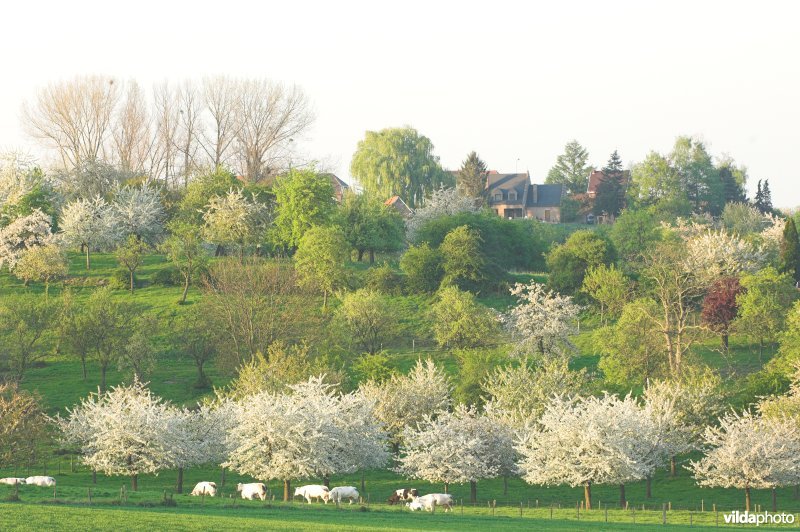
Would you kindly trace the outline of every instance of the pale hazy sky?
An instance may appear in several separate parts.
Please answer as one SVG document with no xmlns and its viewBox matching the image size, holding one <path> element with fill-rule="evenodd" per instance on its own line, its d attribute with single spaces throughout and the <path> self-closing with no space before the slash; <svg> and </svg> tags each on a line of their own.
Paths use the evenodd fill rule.
<svg viewBox="0 0 800 532">
<path fill-rule="evenodd" d="M 535 182 L 542 180 L 567 141 L 574 137 L 589 149 L 592 163 L 601 166 L 616 147 L 627 164 L 642 159 L 650 149 L 667 152 L 678 134 L 704 137 L 715 155 L 727 153 L 749 168 L 751 196 L 758 178 L 769 178 L 776 206 L 800 206 L 800 187 L 795 168 L 800 139 L 800 2 L 732 1 L 544 2 L 415 2 L 289 2 L 225 1 L 49 2 L 29 0 L 3 3 L 0 37 L 4 71 L 0 85 L 0 148 L 32 146 L 20 127 L 20 105 L 45 83 L 85 73 L 134 78 L 148 87 L 154 82 L 217 74 L 266 77 L 303 86 L 315 106 L 317 121 L 299 147 L 316 158 L 326 160 L 347 180 L 351 155 L 365 130 L 410 124 L 432 140 L 445 167 L 456 168 L 469 150 L 476 150 L 491 168 L 501 171 L 529 170 Z"/>
</svg>

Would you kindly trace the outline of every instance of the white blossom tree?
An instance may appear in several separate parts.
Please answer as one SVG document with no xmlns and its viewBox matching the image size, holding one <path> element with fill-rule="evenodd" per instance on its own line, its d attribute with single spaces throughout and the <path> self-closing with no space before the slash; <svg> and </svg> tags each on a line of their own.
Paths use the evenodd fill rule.
<svg viewBox="0 0 800 532">
<path fill-rule="evenodd" d="M 558 394 L 575 395 L 579 394 L 589 381 L 585 369 L 574 371 L 570 370 L 566 359 L 542 359 L 531 364 L 526 358 L 517 365 L 507 365 L 496 368 L 482 384 L 482 388 L 487 397 L 485 409 L 488 415 L 514 430 L 522 430 L 534 423 L 542 413 L 553 396 Z"/>
<path fill-rule="evenodd" d="M 644 391 L 644 399 L 645 405 L 662 428 L 662 445 L 668 453 L 671 475 L 677 475 L 676 456 L 695 449 L 699 448 L 703 434 L 707 426 L 722 413 L 724 406 L 721 388 L 721 380 L 718 375 L 710 372 L 695 372 L 686 373 L 681 379 L 655 380 L 648 383 Z"/>
<path fill-rule="evenodd" d="M 384 424 L 390 436 L 390 440 L 396 451 L 403 438 L 404 429 L 422 416 L 445 410 L 450 406 L 452 387 L 446 375 L 430 358 L 423 362 L 420 358 L 407 375 L 393 375 L 388 379 L 379 383 L 371 380 L 361 384 L 359 389 L 365 397 L 373 401 L 375 405 L 375 417 Z"/>
<path fill-rule="evenodd" d="M 466 212 L 479 212 L 481 208 L 481 201 L 463 195 L 454 187 L 446 187 L 442 186 L 434 191 L 425 201 L 424 206 L 416 209 L 410 219 L 406 221 L 407 236 L 409 240 L 414 241 L 419 230 L 430 221 L 443 216 L 450 216 Z"/>
<path fill-rule="evenodd" d="M 232 428 L 228 403 L 216 404 L 210 402 L 197 405 L 195 409 L 179 408 L 172 409 L 168 422 L 169 430 L 167 435 L 171 452 L 170 462 L 172 467 L 177 468 L 177 474 L 176 493 L 183 493 L 183 482 L 185 469 L 206 464 L 220 465 L 224 461 L 227 454 L 226 440 L 228 431 Z"/>
<path fill-rule="evenodd" d="M 522 457 L 519 464 L 525 481 L 532 484 L 584 486 L 585 507 L 591 510 L 591 486 L 595 484 L 618 484 L 620 488 L 620 505 L 625 506 L 625 483 L 642 480 L 650 476 L 658 462 L 658 456 L 653 453 L 659 434 L 657 428 L 645 411 L 630 395 L 623 399 L 610 395 L 604 397 L 570 398 L 554 397 L 535 426 L 521 436 L 516 449 Z"/>
<path fill-rule="evenodd" d="M 117 231 L 115 241 L 123 241 L 131 235 L 135 235 L 139 239 L 151 245 L 155 245 L 161 238 L 164 232 L 165 211 L 161 201 L 159 190 L 153 186 L 145 185 L 139 187 L 125 186 L 116 193 L 112 207 L 114 214 L 114 220 Z"/>
<path fill-rule="evenodd" d="M 765 418 L 746 411 L 742 414 L 730 413 L 719 419 L 719 426 L 707 426 L 704 436 L 705 456 L 699 460 L 690 462 L 689 469 L 693 471 L 696 481 L 701 486 L 744 489 L 745 493 L 745 510 L 751 511 L 751 489 L 767 489 L 796 484 L 800 475 L 800 433 L 796 422 L 789 418 Z"/>
<path fill-rule="evenodd" d="M 708 229 L 693 235 L 686 243 L 686 254 L 685 267 L 694 273 L 705 286 L 709 285 L 718 279 L 743 273 L 751 273 L 761 268 L 765 262 L 765 255 L 749 242 L 723 230 Z"/>
<path fill-rule="evenodd" d="M 122 385 L 112 388 L 105 393 L 94 393 L 69 410 L 66 418 L 56 417 L 55 421 L 62 433 L 64 442 L 70 445 L 77 445 L 81 451 L 83 463 L 92 469 L 110 475 L 122 475 L 131 477 L 131 486 L 134 491 L 138 490 L 138 476 L 142 474 L 155 474 L 171 466 L 173 462 L 170 434 L 170 421 L 173 417 L 173 408 L 155 395 L 141 382 L 136 381 L 128 386 Z"/>
<path fill-rule="evenodd" d="M 36 166 L 35 159 L 29 155 L 18 151 L 8 151 L 0 154 L 0 205 L 14 205 L 26 194 L 42 181 L 42 177 L 34 172 Z"/>
<path fill-rule="evenodd" d="M 447 493 L 450 483 L 470 483 L 471 502 L 476 502 L 478 481 L 516 472 L 516 455 L 510 430 L 474 409 L 459 404 L 454 411 L 424 415 L 416 427 L 408 426 L 405 430 L 397 472 L 408 477 L 443 483 Z"/>
<path fill-rule="evenodd" d="M 768 214 L 765 215 L 766 221 L 766 226 L 757 236 L 757 242 L 761 243 L 761 248 L 765 255 L 765 260 L 770 264 L 777 266 L 779 256 L 781 247 L 786 220 L 776 215 Z"/>
<path fill-rule="evenodd" d="M 251 197 L 246 196 L 242 190 L 231 188 L 226 195 L 212 197 L 203 214 L 206 236 L 209 241 L 221 246 L 233 246 L 237 248 L 241 259 L 244 255 L 245 249 L 250 246 L 259 244 L 265 236 L 268 219 L 268 213 L 266 207 Z"/>
<path fill-rule="evenodd" d="M 90 255 L 92 248 L 97 249 L 112 245 L 116 237 L 116 231 L 117 223 L 114 209 L 99 195 L 89 199 L 79 198 L 67 204 L 62 211 L 60 222 L 61 236 L 66 245 L 79 246 L 85 251 L 87 271 L 90 268 Z"/>
<path fill-rule="evenodd" d="M 286 394 L 274 394 L 262 392 L 236 404 L 234 416 L 234 427 L 229 434 L 228 445 L 231 450 L 228 460 L 222 465 L 261 480 L 278 479 L 284 481 L 284 501 L 290 498 L 290 480 L 299 478 L 325 477 L 338 473 L 352 472 L 365 464 L 377 464 L 385 453 L 385 437 L 377 425 L 372 424 L 368 408 L 353 402 L 353 398 L 344 399 L 334 391 L 334 386 L 324 383 L 321 376 L 290 387 L 293 392 Z M 361 457 L 353 456 L 356 451 Z"/>
<path fill-rule="evenodd" d="M 52 243 L 53 238 L 52 231 L 52 218 L 36 208 L 31 214 L 17 218 L 7 226 L 0 229 L 0 268 L 6 265 L 11 272 L 14 268 L 24 253 L 28 250 Z"/>
<path fill-rule="evenodd" d="M 543 285 L 533 281 L 527 285 L 517 283 L 509 290 L 520 302 L 505 315 L 505 323 L 516 343 L 516 351 L 518 355 L 527 355 L 531 354 L 568 356 L 575 349 L 569 338 L 578 333 L 578 317 L 581 307 L 573 302 L 571 296 L 564 296 L 548 289 Z"/>
</svg>

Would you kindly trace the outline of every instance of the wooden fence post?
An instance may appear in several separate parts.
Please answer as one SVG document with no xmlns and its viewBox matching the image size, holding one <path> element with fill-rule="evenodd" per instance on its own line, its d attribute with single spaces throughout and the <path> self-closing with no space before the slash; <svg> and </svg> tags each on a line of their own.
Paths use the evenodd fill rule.
<svg viewBox="0 0 800 532">
<path fill-rule="evenodd" d="M 667 505 L 665 502 L 663 505 L 662 503 L 662 525 L 666 525 L 666 521 Z"/>
</svg>

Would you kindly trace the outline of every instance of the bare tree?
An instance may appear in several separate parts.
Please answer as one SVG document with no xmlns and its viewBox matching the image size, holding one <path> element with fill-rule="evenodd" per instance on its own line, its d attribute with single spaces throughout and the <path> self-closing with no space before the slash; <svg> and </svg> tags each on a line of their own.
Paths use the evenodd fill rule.
<svg viewBox="0 0 800 532">
<path fill-rule="evenodd" d="M 185 187 L 187 185 L 191 174 L 196 165 L 196 157 L 199 146 L 198 140 L 199 132 L 202 126 L 201 122 L 202 104 L 201 98 L 196 88 L 190 80 L 186 80 L 179 87 L 177 93 L 178 115 L 178 131 L 176 137 L 176 147 L 183 160 L 181 171 Z"/>
<path fill-rule="evenodd" d="M 238 114 L 239 126 L 237 134 L 237 145 L 242 173 L 248 181 L 257 182 L 277 172 L 282 150 L 285 150 L 290 140 L 307 129 L 313 121 L 313 116 L 308 99 L 302 89 L 296 85 L 288 86 L 266 80 L 251 79 L 242 82 L 240 105 Z"/>
<path fill-rule="evenodd" d="M 227 162 L 239 132 L 239 122 L 236 117 L 240 102 L 241 86 L 238 81 L 222 76 L 203 79 L 203 101 L 210 119 L 210 124 L 208 130 L 202 133 L 202 146 L 208 157 L 212 162 L 214 167 L 218 168 Z"/>
<path fill-rule="evenodd" d="M 114 159 L 123 171 L 138 173 L 145 172 L 152 145 L 151 123 L 144 94 L 136 80 L 128 82 L 124 98 L 118 110 L 112 136 L 115 155 Z"/>
<path fill-rule="evenodd" d="M 170 179 L 176 175 L 177 140 L 179 120 L 178 114 L 178 100 L 174 90 L 165 82 L 154 88 L 155 150 L 154 148 L 151 174 L 154 179 L 162 176 L 166 187 L 170 186 Z"/>
<path fill-rule="evenodd" d="M 58 150 L 63 167 L 68 170 L 80 167 L 84 163 L 104 159 L 117 105 L 121 92 L 120 84 L 113 79 L 99 76 L 86 76 L 67 81 L 53 83 L 39 90 L 33 103 L 23 105 L 23 120 L 28 133 L 48 147 Z"/>
</svg>

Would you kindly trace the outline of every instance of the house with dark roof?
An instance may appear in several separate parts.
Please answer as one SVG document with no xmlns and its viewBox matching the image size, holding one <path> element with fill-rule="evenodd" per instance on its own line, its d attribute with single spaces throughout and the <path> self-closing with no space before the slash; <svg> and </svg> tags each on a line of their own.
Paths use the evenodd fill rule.
<svg viewBox="0 0 800 532">
<path fill-rule="evenodd" d="M 561 200 L 565 193 L 565 187 L 561 184 L 535 184 L 531 183 L 529 172 L 504 174 L 491 170 L 487 175 L 487 198 L 489 207 L 498 215 L 508 219 L 519 218 L 535 219 L 548 222 L 560 222 L 561 216 Z"/>
<path fill-rule="evenodd" d="M 321 173 L 320 175 L 324 176 L 329 178 L 333 187 L 334 193 L 334 199 L 338 202 L 336 203 L 341 203 L 344 195 L 349 188 L 349 185 L 332 173 Z"/>
</svg>

